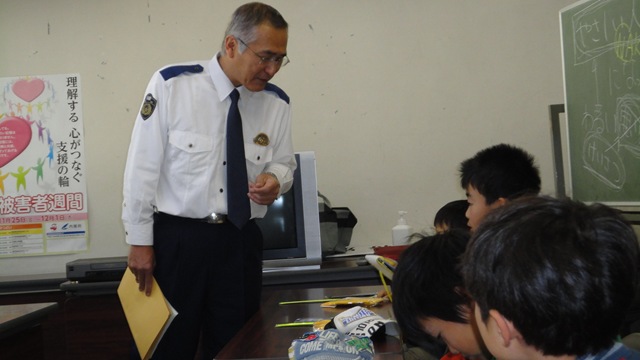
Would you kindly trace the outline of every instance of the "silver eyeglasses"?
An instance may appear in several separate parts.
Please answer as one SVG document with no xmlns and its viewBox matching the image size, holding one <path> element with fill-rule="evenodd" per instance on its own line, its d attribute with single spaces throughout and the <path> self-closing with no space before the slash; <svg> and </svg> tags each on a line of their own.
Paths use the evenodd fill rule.
<svg viewBox="0 0 640 360">
<path fill-rule="evenodd" d="M 283 67 L 287 65 L 290 61 L 286 55 L 282 56 L 270 56 L 272 57 L 262 56 L 251 49 L 242 39 L 238 38 L 236 39 L 251 51 L 254 55 L 260 59 L 259 63 L 261 64 L 270 63 L 274 65 L 279 67 Z"/>
</svg>

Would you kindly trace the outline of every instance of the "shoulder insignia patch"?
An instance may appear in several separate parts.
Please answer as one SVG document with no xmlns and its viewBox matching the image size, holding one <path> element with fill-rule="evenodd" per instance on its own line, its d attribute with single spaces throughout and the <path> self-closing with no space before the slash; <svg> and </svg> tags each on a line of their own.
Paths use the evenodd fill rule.
<svg viewBox="0 0 640 360">
<path fill-rule="evenodd" d="M 160 71 L 160 73 L 165 81 L 166 81 L 172 78 L 180 75 L 184 73 L 200 73 L 204 70 L 202 66 L 198 64 L 194 65 L 180 65 L 168 67 Z"/>
<path fill-rule="evenodd" d="M 267 83 L 265 90 L 270 91 L 275 93 L 284 101 L 288 104 L 289 104 L 290 100 L 289 96 L 282 89 L 275 85 L 271 83 Z"/>
<path fill-rule="evenodd" d="M 153 97 L 154 96 L 150 93 L 146 95 L 146 96 L 140 112 L 140 114 L 143 120 L 147 120 L 153 113 L 155 109 L 157 102 L 157 100 Z"/>
</svg>

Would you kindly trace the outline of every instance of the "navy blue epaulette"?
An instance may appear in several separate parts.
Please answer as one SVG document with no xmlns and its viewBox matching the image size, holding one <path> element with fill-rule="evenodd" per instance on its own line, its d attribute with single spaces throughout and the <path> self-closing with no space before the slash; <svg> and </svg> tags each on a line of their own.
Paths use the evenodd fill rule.
<svg viewBox="0 0 640 360">
<path fill-rule="evenodd" d="M 288 95 L 282 89 L 275 85 L 271 83 L 267 83 L 265 90 L 274 92 L 275 93 L 284 101 L 288 104 L 290 103 L 290 99 Z"/>
<path fill-rule="evenodd" d="M 172 78 L 180 75 L 186 72 L 191 73 L 200 73 L 204 70 L 202 66 L 198 64 L 193 65 L 183 65 L 171 66 L 164 69 L 160 71 L 160 73 L 164 79 L 166 81 Z"/>
</svg>

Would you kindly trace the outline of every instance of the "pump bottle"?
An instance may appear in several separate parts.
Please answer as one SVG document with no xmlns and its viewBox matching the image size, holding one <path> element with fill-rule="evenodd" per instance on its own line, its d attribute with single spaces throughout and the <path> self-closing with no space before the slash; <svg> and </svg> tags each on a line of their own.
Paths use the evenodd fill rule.
<svg viewBox="0 0 640 360">
<path fill-rule="evenodd" d="M 394 246 L 403 245 L 408 245 L 410 237 L 413 233 L 413 228 L 409 225 L 407 223 L 404 217 L 407 213 L 406 211 L 399 211 L 399 217 L 396 225 L 392 229 L 392 242 Z"/>
</svg>

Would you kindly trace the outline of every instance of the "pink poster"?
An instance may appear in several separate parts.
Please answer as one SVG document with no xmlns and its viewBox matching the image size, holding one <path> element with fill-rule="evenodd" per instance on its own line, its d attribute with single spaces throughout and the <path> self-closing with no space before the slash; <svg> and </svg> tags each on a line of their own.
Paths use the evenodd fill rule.
<svg viewBox="0 0 640 360">
<path fill-rule="evenodd" d="M 80 76 L 76 74 L 53 75 L 0 78 L 0 257 L 32 256 L 88 251 L 88 224 L 86 182 L 86 169 Z"/>
</svg>

